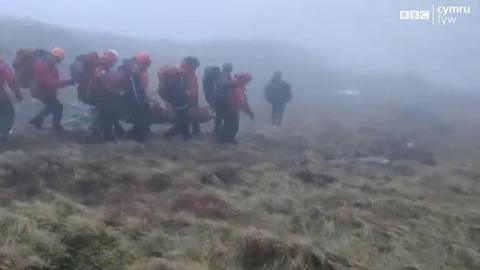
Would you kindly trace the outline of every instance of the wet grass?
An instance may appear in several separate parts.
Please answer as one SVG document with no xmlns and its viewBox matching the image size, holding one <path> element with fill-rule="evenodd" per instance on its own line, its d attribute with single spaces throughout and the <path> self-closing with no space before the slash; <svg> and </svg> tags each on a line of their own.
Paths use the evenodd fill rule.
<svg viewBox="0 0 480 270">
<path fill-rule="evenodd" d="M 425 164 L 416 159 L 394 160 L 392 166 L 380 166 L 349 162 L 333 162 L 324 145 L 314 143 L 309 150 L 278 149 L 269 145 L 255 145 L 251 140 L 241 149 L 222 146 L 212 153 L 211 142 L 207 141 L 170 145 L 164 142 L 153 142 L 145 146 L 125 142 L 103 145 L 52 144 L 52 149 L 5 152 L 0 155 L 0 180 L 2 203 L 0 210 L 0 266 L 4 269 L 338 269 L 477 269 L 480 265 L 480 205 L 476 168 L 465 164 L 461 169 L 448 169 L 452 166 L 447 157 L 440 157 L 440 164 Z M 290 134 L 280 135 L 272 140 L 289 140 Z M 410 169 L 406 174 L 399 164 Z M 261 135 L 243 134 L 247 137 Z"/>
</svg>

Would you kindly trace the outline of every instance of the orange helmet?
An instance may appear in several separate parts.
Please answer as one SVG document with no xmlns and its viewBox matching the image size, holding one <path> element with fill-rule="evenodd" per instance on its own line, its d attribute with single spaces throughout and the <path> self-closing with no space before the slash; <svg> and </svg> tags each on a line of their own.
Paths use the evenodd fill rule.
<svg viewBox="0 0 480 270">
<path fill-rule="evenodd" d="M 61 61 L 62 60 L 64 59 L 65 55 L 65 53 L 63 49 L 59 47 L 54 47 L 56 48 L 53 48 L 50 52 L 53 57 Z"/>
<path fill-rule="evenodd" d="M 140 52 L 136 54 L 134 58 L 137 64 L 141 66 L 141 67 L 148 68 L 151 64 L 151 60 L 150 55 L 146 52 Z"/>
<path fill-rule="evenodd" d="M 102 61 L 103 60 L 108 63 L 112 65 L 116 64 L 120 58 L 120 56 L 118 52 L 112 49 L 105 51 L 102 57 Z"/>
</svg>

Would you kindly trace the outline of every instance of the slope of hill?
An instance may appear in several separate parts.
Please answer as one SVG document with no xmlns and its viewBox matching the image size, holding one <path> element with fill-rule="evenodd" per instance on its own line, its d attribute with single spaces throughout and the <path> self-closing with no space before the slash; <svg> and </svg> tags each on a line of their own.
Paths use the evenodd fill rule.
<svg viewBox="0 0 480 270">
<path fill-rule="evenodd" d="M 22 19 L 0 18 L 0 35 L 2 39 L 1 47 L 5 49 L 7 55 L 11 60 L 17 48 L 50 48 L 54 46 L 60 46 L 65 48 L 67 54 L 63 65 L 65 70 L 77 55 L 91 51 L 100 51 L 112 48 L 118 50 L 123 57 L 129 57 L 138 51 L 144 50 L 150 52 L 153 58 L 152 77 L 159 66 L 167 64 L 177 65 L 184 56 L 195 55 L 200 59 L 203 67 L 210 65 L 220 65 L 225 62 L 229 61 L 236 64 L 236 71 L 249 71 L 255 75 L 253 84 L 259 87 L 266 83 L 271 75 L 276 70 L 281 70 L 294 81 L 300 82 L 299 87 L 316 84 L 321 88 L 326 80 L 321 79 L 330 77 L 331 82 L 332 75 L 328 74 L 325 66 L 312 56 L 299 49 L 279 41 L 267 40 L 214 41 L 205 43 L 178 43 L 166 41 L 142 40 L 119 36 L 66 29 L 60 27 Z"/>
</svg>

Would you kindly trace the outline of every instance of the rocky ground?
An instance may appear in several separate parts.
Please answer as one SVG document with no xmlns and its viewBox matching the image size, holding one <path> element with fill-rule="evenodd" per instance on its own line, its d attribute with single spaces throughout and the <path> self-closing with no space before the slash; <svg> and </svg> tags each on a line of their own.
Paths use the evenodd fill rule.
<svg viewBox="0 0 480 270">
<path fill-rule="evenodd" d="M 384 112 L 380 118 L 370 110 L 352 114 L 356 107 L 350 103 L 342 109 L 334 106 L 301 111 L 292 110 L 283 130 L 265 127 L 266 117 L 261 115 L 254 123 L 243 122 L 240 146 L 229 146 L 216 143 L 207 135 L 191 142 L 164 142 L 158 134 L 144 146 L 129 142 L 102 144 L 83 131 L 75 131 L 74 124 L 63 136 L 34 131 L 26 127 L 17 128 L 12 140 L 2 147 L 0 158 L 0 269 L 124 269 L 135 270 L 252 269 L 399 270 L 480 269 L 480 148 L 461 136 L 455 140 L 449 131 L 452 127 L 448 117 L 440 117 L 441 121 L 429 114 L 416 112 L 415 117 L 406 116 L 408 120 Z M 66 121 L 81 125 L 80 114 L 71 112 Z M 291 116 L 300 113 L 311 116 L 299 120 Z"/>
</svg>

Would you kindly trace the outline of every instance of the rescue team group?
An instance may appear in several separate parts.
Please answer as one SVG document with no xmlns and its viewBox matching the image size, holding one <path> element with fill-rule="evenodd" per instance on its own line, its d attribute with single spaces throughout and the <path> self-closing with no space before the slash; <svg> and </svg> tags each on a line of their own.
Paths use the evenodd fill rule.
<svg viewBox="0 0 480 270">
<path fill-rule="evenodd" d="M 200 124 L 210 121 L 213 117 L 207 109 L 199 106 L 199 88 L 196 72 L 201 63 L 194 57 L 185 57 L 179 67 L 163 66 L 157 73 L 159 81 L 158 93 L 167 106 L 165 107 L 148 95 L 148 69 L 152 62 L 149 53 L 140 52 L 130 59 L 125 59 L 116 67 L 120 60 L 119 54 L 114 50 L 109 50 L 100 54 L 93 52 L 77 57 L 71 67 L 71 79 L 61 80 L 56 65 L 63 61 L 65 54 L 63 49 L 56 47 L 50 51 L 22 49 L 18 50 L 13 61 L 13 72 L 0 55 L 0 136 L 6 141 L 11 132 L 15 117 L 15 111 L 5 86 L 7 84 L 19 102 L 23 99 L 20 88 L 29 89 L 33 98 L 38 99 L 45 107 L 29 121 L 36 129 L 43 130 L 44 119 L 48 116 L 52 115 L 52 127 L 55 132 L 63 131 L 61 123 L 64 107 L 57 95 L 57 90 L 70 86 L 77 85 L 77 93 L 80 101 L 95 108 L 97 115 L 90 128 L 93 134 L 106 141 L 112 141 L 123 137 L 140 142 L 144 142 L 152 124 L 173 124 L 163 135 L 167 140 L 179 136 L 186 140 L 197 134 L 201 133 Z M 225 143 L 238 143 L 235 138 L 239 128 L 239 114 L 242 110 L 253 119 L 254 115 L 249 105 L 246 93 L 246 86 L 252 79 L 252 75 L 247 73 L 232 74 L 234 68 L 232 64 L 227 63 L 220 67 L 206 67 L 203 78 L 203 89 L 206 100 L 215 113 L 215 134 L 219 141 Z M 272 123 L 275 127 L 281 125 L 286 104 L 293 98 L 290 85 L 283 80 L 280 72 L 275 72 L 265 91 L 265 97 L 272 106 Z M 121 121 L 131 122 L 131 129 L 126 132 L 122 126 Z"/>
</svg>

